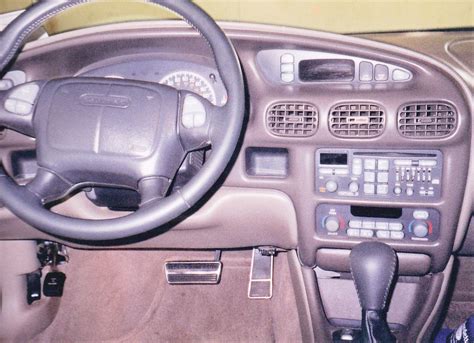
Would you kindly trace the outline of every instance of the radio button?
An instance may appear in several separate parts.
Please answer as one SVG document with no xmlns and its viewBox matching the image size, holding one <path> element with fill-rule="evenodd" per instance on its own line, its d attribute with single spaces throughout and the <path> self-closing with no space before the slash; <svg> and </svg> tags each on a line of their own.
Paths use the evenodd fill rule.
<svg viewBox="0 0 474 343">
<path fill-rule="evenodd" d="M 364 193 L 367 194 L 375 194 L 375 185 L 373 184 L 364 184 Z"/>
<path fill-rule="evenodd" d="M 373 221 L 363 221 L 362 224 L 362 228 L 365 229 L 375 229 L 375 222 Z"/>
<path fill-rule="evenodd" d="M 333 180 L 330 180 L 326 182 L 325 186 L 327 191 L 331 193 L 336 192 L 338 188 L 338 186 L 337 182 Z"/>
<path fill-rule="evenodd" d="M 359 185 L 358 183 L 354 181 L 349 184 L 349 190 L 353 193 L 357 193 L 359 189 Z"/>
<path fill-rule="evenodd" d="M 410 166 L 412 165 L 412 161 L 410 160 L 395 160 L 394 162 L 396 166 Z"/>
<path fill-rule="evenodd" d="M 389 223 L 389 229 L 393 231 L 402 231 L 403 229 L 403 224 L 401 223 Z"/>
<path fill-rule="evenodd" d="M 319 168 L 319 173 L 323 175 L 332 175 L 333 172 L 331 168 Z"/>
<path fill-rule="evenodd" d="M 388 239 L 390 238 L 390 232 L 388 231 L 377 231 L 376 234 L 377 238 Z"/>
<path fill-rule="evenodd" d="M 358 228 L 356 229 L 362 228 L 362 221 L 358 220 L 350 220 L 348 225 L 349 225 L 350 228 Z"/>
<path fill-rule="evenodd" d="M 354 158 L 352 161 L 352 173 L 355 175 L 361 175 L 362 173 L 362 160 L 359 158 Z"/>
<path fill-rule="evenodd" d="M 389 174 L 386 172 L 379 172 L 377 175 L 377 181 L 381 183 L 388 183 L 389 178 Z"/>
<path fill-rule="evenodd" d="M 397 186 L 395 187 L 394 187 L 393 191 L 396 195 L 400 195 L 402 191 L 401 187 Z"/>
<path fill-rule="evenodd" d="M 388 230 L 389 226 L 387 222 L 376 222 L 376 229 L 381 230 Z"/>
<path fill-rule="evenodd" d="M 390 233 L 390 238 L 393 239 L 397 239 L 399 240 L 404 238 L 404 232 L 400 231 L 393 231 L 391 232 Z"/>
<path fill-rule="evenodd" d="M 378 162 L 378 170 L 385 171 L 389 170 L 389 160 L 385 159 L 379 159 Z"/>
<path fill-rule="evenodd" d="M 348 175 L 349 173 L 348 169 L 335 169 L 335 175 Z"/>
<path fill-rule="evenodd" d="M 347 231 L 347 235 L 351 237 L 359 237 L 360 235 L 360 230 L 358 229 L 348 229 Z"/>
<path fill-rule="evenodd" d="M 377 186 L 377 194 L 384 195 L 388 194 L 388 185 L 386 184 L 380 184 L 378 185 Z"/>
<path fill-rule="evenodd" d="M 362 174 L 362 165 L 353 165 L 352 167 L 352 171 L 353 175 L 354 175 L 358 176 Z"/>
<path fill-rule="evenodd" d="M 364 162 L 364 168 L 368 170 L 375 170 L 376 164 L 376 160 L 374 159 L 365 159 Z"/>
<path fill-rule="evenodd" d="M 362 229 L 361 231 L 360 229 L 360 237 L 369 238 L 370 238 L 374 236 L 374 232 L 371 230 Z"/>
<path fill-rule="evenodd" d="M 406 190 L 406 194 L 409 196 L 411 196 L 415 193 L 414 192 L 412 188 L 407 188 Z"/>
<path fill-rule="evenodd" d="M 375 182 L 375 173 L 373 172 L 364 172 L 364 181 L 367 182 Z"/>
<path fill-rule="evenodd" d="M 424 167 L 433 167 L 437 165 L 437 161 L 435 160 L 420 160 L 419 162 L 419 166 Z"/>
</svg>

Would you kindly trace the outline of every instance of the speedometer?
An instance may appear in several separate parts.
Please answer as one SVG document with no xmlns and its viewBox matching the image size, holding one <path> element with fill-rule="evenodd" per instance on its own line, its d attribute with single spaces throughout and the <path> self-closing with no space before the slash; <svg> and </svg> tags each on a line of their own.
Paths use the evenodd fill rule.
<svg viewBox="0 0 474 343">
<path fill-rule="evenodd" d="M 216 105 L 216 93 L 211 83 L 202 76 L 194 72 L 188 71 L 177 71 L 167 75 L 161 79 L 159 83 L 167 85 L 180 90 L 186 90 L 197 94 L 211 102 L 212 104 Z"/>
</svg>

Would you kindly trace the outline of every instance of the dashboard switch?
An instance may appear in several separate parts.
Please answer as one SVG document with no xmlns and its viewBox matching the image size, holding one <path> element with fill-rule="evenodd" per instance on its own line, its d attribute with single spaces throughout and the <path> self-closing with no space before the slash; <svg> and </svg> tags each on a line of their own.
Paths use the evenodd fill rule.
<svg viewBox="0 0 474 343">
<path fill-rule="evenodd" d="M 287 53 L 282 55 L 281 56 L 280 60 L 281 64 L 294 63 L 294 56 L 291 54 Z"/>
<path fill-rule="evenodd" d="M 373 79 L 373 67 L 372 63 L 364 61 L 359 63 L 359 80 L 362 81 L 372 81 Z"/>
<path fill-rule="evenodd" d="M 282 73 L 281 76 L 281 80 L 288 83 L 294 81 L 294 77 L 295 78 L 293 73 Z"/>
<path fill-rule="evenodd" d="M 392 77 L 393 81 L 405 81 L 410 79 L 411 78 L 411 74 L 408 72 L 404 70 L 399 69 L 395 69 L 392 74 Z"/>
<path fill-rule="evenodd" d="M 389 76 L 389 70 L 387 66 L 381 64 L 377 64 L 375 67 L 375 80 L 378 81 L 387 81 Z"/>
</svg>

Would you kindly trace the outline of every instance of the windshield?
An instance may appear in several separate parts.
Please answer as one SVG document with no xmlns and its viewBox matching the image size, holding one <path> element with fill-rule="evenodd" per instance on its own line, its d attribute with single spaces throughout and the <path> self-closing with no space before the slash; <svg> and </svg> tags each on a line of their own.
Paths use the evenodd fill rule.
<svg viewBox="0 0 474 343">
<path fill-rule="evenodd" d="M 325 1 L 313 0 L 195 0 L 201 6 L 216 20 L 259 23 L 306 28 L 341 33 L 382 32 L 431 30 L 435 29 L 472 28 L 474 24 L 474 1 L 431 1 L 421 0 L 387 1 L 361 0 L 354 1 L 340 0 Z M 136 0 L 103 0 L 76 8 L 50 21 L 46 27 L 47 31 L 51 34 L 83 27 L 122 21 L 156 19 L 174 19 L 173 15 L 163 11 L 156 7 Z M 33 0 L 0 0 L 0 14 L 23 8 L 34 2 Z"/>
</svg>

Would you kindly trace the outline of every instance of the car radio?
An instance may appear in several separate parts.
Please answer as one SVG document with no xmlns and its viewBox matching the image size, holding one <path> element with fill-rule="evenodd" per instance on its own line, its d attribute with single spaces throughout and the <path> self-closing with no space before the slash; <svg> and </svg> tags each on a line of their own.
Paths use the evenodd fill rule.
<svg viewBox="0 0 474 343">
<path fill-rule="evenodd" d="M 386 151 L 359 149 L 317 149 L 316 154 L 315 186 L 317 192 L 331 198 L 346 197 L 366 199 L 409 200 L 413 201 L 422 200 L 435 200 L 440 198 L 441 194 L 442 167 L 443 165 L 441 151 L 412 150 L 408 151 L 390 150 Z"/>
<path fill-rule="evenodd" d="M 316 209 L 316 230 L 318 234 L 323 236 L 386 239 L 393 240 L 434 241 L 438 238 L 439 232 L 440 215 L 437 210 L 428 208 L 413 208 L 379 207 L 327 204 L 321 204 Z"/>
</svg>

